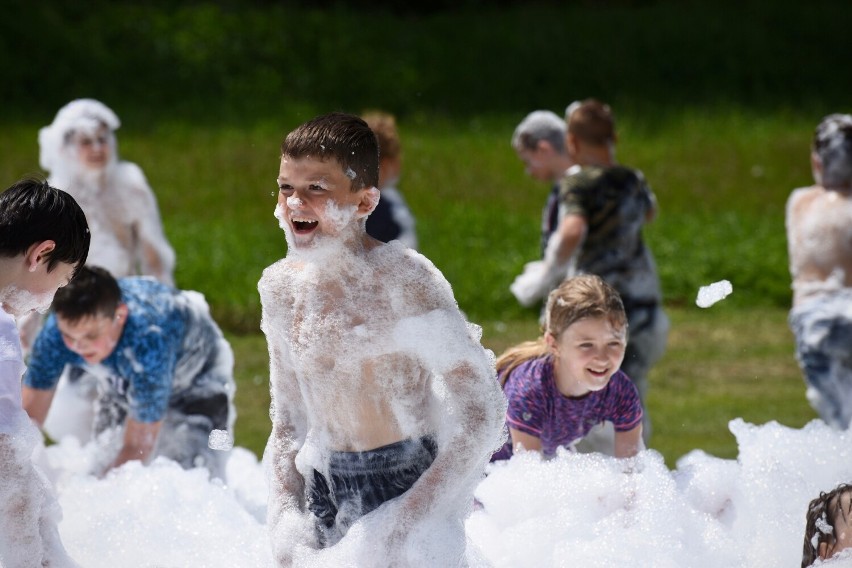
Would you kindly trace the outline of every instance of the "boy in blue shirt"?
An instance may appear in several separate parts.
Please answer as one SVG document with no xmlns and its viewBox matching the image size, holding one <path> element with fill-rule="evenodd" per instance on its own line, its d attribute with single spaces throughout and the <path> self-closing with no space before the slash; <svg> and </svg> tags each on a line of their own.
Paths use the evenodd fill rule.
<svg viewBox="0 0 852 568">
<path fill-rule="evenodd" d="M 232 351 L 211 316 L 202 295 L 196 292 L 177 290 L 146 277 L 127 277 L 117 281 L 105 270 L 95 267 L 84 267 L 73 283 L 56 296 L 51 315 L 35 342 L 24 382 L 24 407 L 33 419 L 41 426 L 50 407 L 57 382 L 66 365 L 84 366 L 99 381 L 93 430 L 95 435 L 123 430 L 122 447 L 106 468 L 117 467 L 130 460 L 146 461 L 161 455 L 172 459 L 185 468 L 204 466 L 216 477 L 223 478 L 226 454 L 208 448 L 208 438 L 213 430 L 232 430 L 235 414 L 232 402 L 235 390 Z"/>
</svg>

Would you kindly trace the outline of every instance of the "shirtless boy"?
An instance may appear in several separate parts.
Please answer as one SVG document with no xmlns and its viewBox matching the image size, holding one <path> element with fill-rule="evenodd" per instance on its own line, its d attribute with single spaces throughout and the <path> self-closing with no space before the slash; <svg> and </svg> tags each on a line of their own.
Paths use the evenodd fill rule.
<svg viewBox="0 0 852 568">
<path fill-rule="evenodd" d="M 273 427 L 265 457 L 271 471 L 268 517 L 275 558 L 284 567 L 339 547 L 353 551 L 356 566 L 460 565 L 465 541 L 462 521 L 473 501 L 472 492 L 493 450 L 500 444 L 506 405 L 487 353 L 460 313 L 448 282 L 426 258 L 396 242 L 383 244 L 365 234 L 365 220 L 378 202 L 378 156 L 375 136 L 363 120 L 350 115 L 335 113 L 314 118 L 289 134 L 282 144 L 276 216 L 287 238 L 288 255 L 265 270 L 259 284 L 263 312 L 262 327 L 269 345 Z M 440 531 L 428 528 L 430 520 L 440 519 Z"/>
<path fill-rule="evenodd" d="M 811 160 L 815 185 L 797 189 L 789 197 L 786 208 L 786 224 L 790 267 L 793 291 L 793 306 L 788 320 L 796 338 L 796 355 L 808 385 L 807 398 L 827 424 L 846 430 L 852 418 L 852 115 L 833 114 L 824 118 L 817 127 L 812 145 Z"/>
</svg>

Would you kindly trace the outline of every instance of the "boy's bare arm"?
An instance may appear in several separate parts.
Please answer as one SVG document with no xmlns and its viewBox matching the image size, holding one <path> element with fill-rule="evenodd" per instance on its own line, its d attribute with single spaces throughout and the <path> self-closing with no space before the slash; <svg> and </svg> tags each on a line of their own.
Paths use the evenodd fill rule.
<svg viewBox="0 0 852 568">
<path fill-rule="evenodd" d="M 55 389 L 45 390 L 22 386 L 22 399 L 23 407 L 29 416 L 39 427 L 43 426 L 45 420 L 51 405 L 53 397 L 55 393 Z"/>
<path fill-rule="evenodd" d="M 443 499 L 455 501 L 458 489 L 471 481 L 471 475 L 479 475 L 478 467 L 485 465 L 489 456 L 488 452 L 496 449 L 505 419 L 506 403 L 498 382 L 488 366 L 465 360 L 443 375 L 448 392 L 447 401 L 449 405 L 441 424 L 432 425 L 437 429 L 438 452 L 432 464 L 408 492 L 401 497 L 401 507 L 406 513 L 406 521 L 415 523 L 426 518 L 441 505 Z M 400 523 L 398 530 L 404 534 L 412 527 L 407 523 Z"/>
<path fill-rule="evenodd" d="M 574 253 L 582 243 L 586 235 L 588 228 L 588 224 L 586 220 L 582 215 L 570 214 L 564 217 L 560 222 L 555 237 L 555 243 L 552 248 L 549 243 L 548 249 L 553 248 L 553 258 L 551 262 L 558 265 L 563 265 L 568 262 Z M 545 261 L 549 260 L 546 254 Z"/>
<path fill-rule="evenodd" d="M 295 544 L 316 547 L 313 526 L 305 510 L 305 481 L 297 469 L 295 461 L 298 452 L 304 442 L 307 426 L 303 399 L 292 369 L 284 355 L 286 348 L 275 343 L 275 335 L 266 334 L 269 345 L 272 430 L 264 458 L 270 471 L 270 481 L 267 522 L 271 530 L 273 549 L 280 566 L 289 566 L 292 561 L 292 551 Z"/>
<path fill-rule="evenodd" d="M 138 460 L 145 463 L 151 455 L 156 444 L 163 421 L 159 421 L 150 423 L 140 422 L 128 417 L 125 426 L 125 430 L 122 448 L 117 456 L 107 469 L 112 469 L 120 466 L 129 461 Z"/>
</svg>

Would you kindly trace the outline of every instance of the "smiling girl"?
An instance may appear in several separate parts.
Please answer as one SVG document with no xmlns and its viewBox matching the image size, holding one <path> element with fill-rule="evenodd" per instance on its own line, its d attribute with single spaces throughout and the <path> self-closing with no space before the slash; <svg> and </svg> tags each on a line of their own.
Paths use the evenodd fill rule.
<svg viewBox="0 0 852 568">
<path fill-rule="evenodd" d="M 616 457 L 633 457 L 642 447 L 642 422 L 643 410 L 636 388 L 626 374 L 620 370 L 627 340 L 627 322 L 622 302 L 617 292 L 597 276 L 583 275 L 566 280 L 548 296 L 543 337 L 536 341 L 523 343 L 506 351 L 497 361 L 497 370 L 508 401 L 506 422 L 511 438 L 491 459 L 507 459 L 518 449 L 540 451 L 546 456 L 553 456 L 559 446 L 571 449 L 594 428 L 605 421 L 614 425 L 614 453 Z"/>
</svg>

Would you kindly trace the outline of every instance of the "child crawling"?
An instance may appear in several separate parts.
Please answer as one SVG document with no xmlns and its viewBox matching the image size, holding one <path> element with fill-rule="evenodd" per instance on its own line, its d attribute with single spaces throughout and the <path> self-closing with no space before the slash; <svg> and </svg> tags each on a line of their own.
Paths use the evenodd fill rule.
<svg viewBox="0 0 852 568">
<path fill-rule="evenodd" d="M 334 113 L 315 118 L 290 133 L 282 143 L 277 217 L 287 239 L 288 255 L 265 270 L 259 284 L 263 313 L 262 326 L 269 347 L 273 426 L 265 457 L 271 472 L 268 518 L 274 554 L 282 567 L 314 561 L 327 566 L 335 550 L 347 550 L 345 561 L 358 566 L 456 566 L 464 563 L 465 539 L 462 522 L 473 502 L 472 493 L 492 452 L 501 442 L 506 404 L 494 375 L 491 358 L 459 311 L 448 282 L 426 258 L 396 242 L 384 244 L 366 235 L 364 222 L 378 202 L 378 150 L 375 136 L 364 121 L 348 114 Z"/>
</svg>

